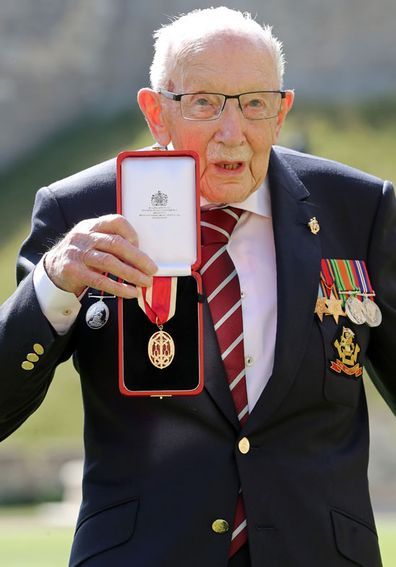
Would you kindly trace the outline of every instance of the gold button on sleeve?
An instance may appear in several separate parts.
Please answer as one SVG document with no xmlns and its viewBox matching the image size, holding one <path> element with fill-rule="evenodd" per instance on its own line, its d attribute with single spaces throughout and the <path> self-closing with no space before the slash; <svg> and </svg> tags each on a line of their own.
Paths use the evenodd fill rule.
<svg viewBox="0 0 396 567">
<path fill-rule="evenodd" d="M 249 452 L 250 448 L 250 443 L 248 439 L 249 438 L 244 437 L 239 441 L 238 446 L 239 450 L 242 454 L 246 454 Z"/>
<path fill-rule="evenodd" d="M 216 519 L 212 524 L 212 530 L 216 533 L 221 534 L 225 533 L 229 531 L 229 524 L 226 520 L 222 519 Z"/>
<path fill-rule="evenodd" d="M 36 362 L 39 360 L 39 356 L 37 354 L 33 353 L 29 353 L 26 357 L 28 361 L 35 363 Z"/>
<path fill-rule="evenodd" d="M 37 343 L 36 342 L 33 346 L 33 349 L 37 355 L 41 356 L 44 352 L 44 348 L 41 344 Z"/>
<path fill-rule="evenodd" d="M 34 369 L 34 365 L 33 363 L 26 360 L 21 364 L 22 369 L 27 370 L 25 371 L 30 371 Z"/>
</svg>

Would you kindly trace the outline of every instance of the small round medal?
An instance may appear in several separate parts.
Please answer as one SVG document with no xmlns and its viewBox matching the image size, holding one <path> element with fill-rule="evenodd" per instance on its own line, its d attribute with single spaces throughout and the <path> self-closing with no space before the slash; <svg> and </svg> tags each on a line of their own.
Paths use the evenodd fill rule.
<svg viewBox="0 0 396 567">
<path fill-rule="evenodd" d="M 380 309 L 377 304 L 373 301 L 366 297 L 363 302 L 363 306 L 366 318 L 367 324 L 371 327 L 376 327 L 380 325 L 382 321 L 382 314 Z"/>
<path fill-rule="evenodd" d="M 102 328 L 107 322 L 109 318 L 109 308 L 102 299 L 90 306 L 86 313 L 86 322 L 88 326 L 92 329 L 96 330 Z"/>
<path fill-rule="evenodd" d="M 366 323 L 366 316 L 365 311 L 363 307 L 363 303 L 355 296 L 350 296 L 347 300 L 345 304 L 345 311 L 349 319 L 354 323 L 360 325 Z"/>
<path fill-rule="evenodd" d="M 156 368 L 163 369 L 169 366 L 173 360 L 175 352 L 175 347 L 174 342 L 171 336 L 160 328 L 159 330 L 152 335 L 148 344 L 148 355 L 151 362 Z"/>
</svg>

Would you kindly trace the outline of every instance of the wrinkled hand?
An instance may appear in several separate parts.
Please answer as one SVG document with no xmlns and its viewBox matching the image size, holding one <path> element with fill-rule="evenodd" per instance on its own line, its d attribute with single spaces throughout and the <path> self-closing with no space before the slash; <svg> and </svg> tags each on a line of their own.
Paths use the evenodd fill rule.
<svg viewBox="0 0 396 567">
<path fill-rule="evenodd" d="M 84 220 L 79 223 L 56 245 L 46 255 L 44 261 L 46 272 L 56 286 L 66 291 L 73 292 L 78 296 L 88 287 L 94 288 L 110 294 L 125 298 L 133 298 L 137 296 L 136 286 L 148 287 L 152 285 L 152 276 L 157 269 L 156 264 L 138 248 L 138 238 L 134 229 L 122 215 L 111 214 L 92 219 Z M 111 273 L 125 282 L 118 282 L 106 277 L 105 273 Z"/>
</svg>

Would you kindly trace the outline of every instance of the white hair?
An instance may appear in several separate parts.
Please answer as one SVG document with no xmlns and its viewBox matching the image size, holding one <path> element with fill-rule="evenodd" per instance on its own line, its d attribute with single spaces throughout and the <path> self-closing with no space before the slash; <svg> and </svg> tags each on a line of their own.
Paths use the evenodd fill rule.
<svg viewBox="0 0 396 567">
<path fill-rule="evenodd" d="M 238 11 L 224 7 L 220 7 L 194 10 L 175 19 L 169 24 L 163 26 L 154 32 L 154 55 L 150 71 L 150 77 L 151 85 L 154 90 L 161 88 L 168 88 L 167 84 L 175 70 L 186 55 L 198 51 L 206 40 L 222 32 L 227 32 L 249 37 L 253 41 L 260 41 L 269 51 L 273 57 L 280 89 L 282 88 L 285 63 L 282 43 L 272 34 L 272 27 L 267 25 L 262 26 L 253 19 L 250 13 Z"/>
</svg>

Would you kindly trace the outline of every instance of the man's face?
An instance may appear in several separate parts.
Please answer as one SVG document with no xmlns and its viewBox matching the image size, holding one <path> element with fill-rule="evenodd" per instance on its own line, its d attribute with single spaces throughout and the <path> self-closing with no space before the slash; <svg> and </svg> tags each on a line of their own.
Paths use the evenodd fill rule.
<svg viewBox="0 0 396 567">
<path fill-rule="evenodd" d="M 176 150 L 194 150 L 200 155 L 201 181 L 201 193 L 208 201 L 216 203 L 240 202 L 259 187 L 266 175 L 271 147 L 275 141 L 286 112 L 287 104 L 284 105 L 285 111 L 275 118 L 264 120 L 249 120 L 244 117 L 239 107 L 237 99 L 227 100 L 223 113 L 218 119 L 209 121 L 193 121 L 184 119 L 181 114 L 179 102 L 171 101 L 159 94 L 162 116 L 166 133 Z M 275 90 L 279 89 L 274 62 L 268 51 L 260 44 L 235 35 L 212 39 L 200 52 L 188 55 L 168 86 L 175 94 L 198 92 L 222 93 L 230 95 L 263 90 Z"/>
</svg>

